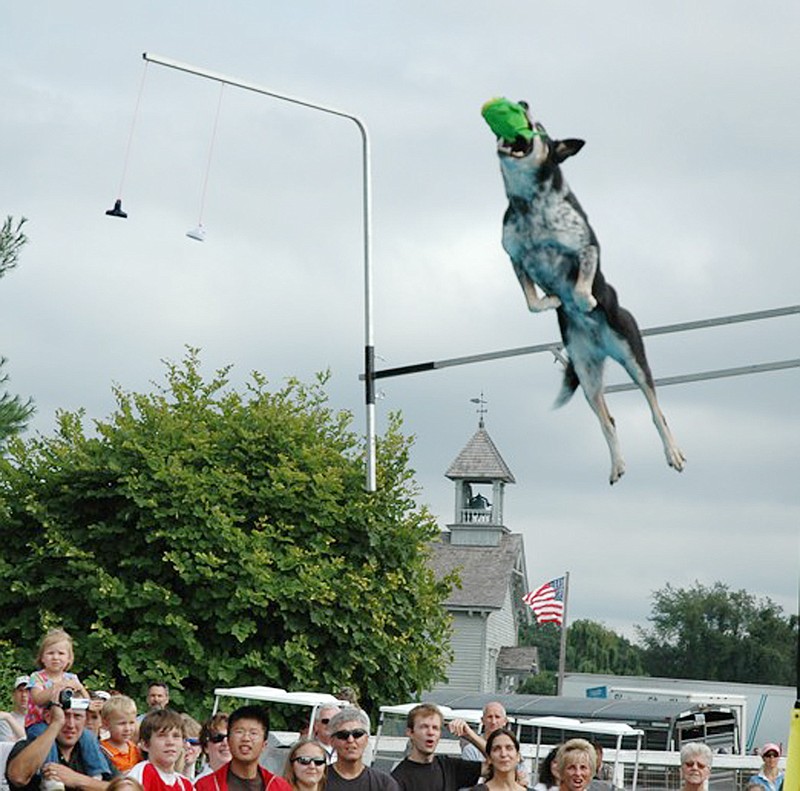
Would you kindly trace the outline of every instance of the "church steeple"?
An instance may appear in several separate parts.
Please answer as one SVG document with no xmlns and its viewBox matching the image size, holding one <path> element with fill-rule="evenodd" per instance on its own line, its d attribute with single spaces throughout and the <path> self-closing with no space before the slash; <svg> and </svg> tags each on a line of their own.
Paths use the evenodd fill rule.
<svg viewBox="0 0 800 791">
<path fill-rule="evenodd" d="M 486 546 L 495 546 L 499 544 L 500 536 L 510 531 L 503 525 L 503 504 L 504 488 L 507 483 L 515 483 L 514 477 L 485 428 L 486 403 L 482 393 L 480 399 L 470 399 L 474 403 L 479 403 L 479 420 L 478 429 L 448 468 L 445 475 L 455 482 L 455 507 L 454 522 L 449 525 L 451 544 Z"/>
</svg>

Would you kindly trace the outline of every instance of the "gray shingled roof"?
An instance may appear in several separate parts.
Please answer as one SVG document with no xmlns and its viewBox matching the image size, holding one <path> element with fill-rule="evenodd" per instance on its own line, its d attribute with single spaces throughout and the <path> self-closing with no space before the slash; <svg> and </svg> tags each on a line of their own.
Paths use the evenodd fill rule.
<svg viewBox="0 0 800 791">
<path fill-rule="evenodd" d="M 445 475 L 452 480 L 461 479 L 466 479 L 478 482 L 484 481 L 499 480 L 509 483 L 515 483 L 514 477 L 482 423 L 479 428 L 449 467 Z"/>
<path fill-rule="evenodd" d="M 498 610 L 502 608 L 516 562 L 522 550 L 522 536 L 518 534 L 501 534 L 499 547 L 450 545 L 446 532 L 440 541 L 432 543 L 430 565 L 438 580 L 454 569 L 459 569 L 462 587 L 453 589 L 444 605 L 449 608 L 472 608 L 480 610 Z"/>
</svg>

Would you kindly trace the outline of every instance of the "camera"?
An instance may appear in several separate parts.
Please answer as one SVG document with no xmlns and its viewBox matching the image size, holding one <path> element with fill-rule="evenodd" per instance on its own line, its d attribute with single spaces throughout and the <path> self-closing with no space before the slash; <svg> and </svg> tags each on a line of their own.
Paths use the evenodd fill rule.
<svg viewBox="0 0 800 791">
<path fill-rule="evenodd" d="M 59 694 L 58 704 L 65 710 L 69 709 L 76 710 L 88 710 L 90 706 L 91 700 L 87 698 L 79 698 L 74 696 L 74 691 L 70 689 L 64 689 Z"/>
</svg>

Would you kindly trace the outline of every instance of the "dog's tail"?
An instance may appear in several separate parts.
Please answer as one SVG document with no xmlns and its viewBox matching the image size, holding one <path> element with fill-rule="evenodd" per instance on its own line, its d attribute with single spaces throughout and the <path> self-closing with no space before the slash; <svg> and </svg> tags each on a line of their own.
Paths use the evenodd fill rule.
<svg viewBox="0 0 800 791">
<path fill-rule="evenodd" d="M 561 389 L 558 394 L 554 403 L 553 408 L 559 408 L 568 402 L 578 387 L 580 383 L 574 368 L 573 364 L 570 360 L 565 369 Z"/>
</svg>

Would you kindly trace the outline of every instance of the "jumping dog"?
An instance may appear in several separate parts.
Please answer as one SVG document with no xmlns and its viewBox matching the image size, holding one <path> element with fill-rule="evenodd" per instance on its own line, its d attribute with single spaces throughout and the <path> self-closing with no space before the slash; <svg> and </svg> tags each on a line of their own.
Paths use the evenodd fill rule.
<svg viewBox="0 0 800 791">
<path fill-rule="evenodd" d="M 542 125 L 532 120 L 527 103 L 512 103 L 502 99 L 485 103 L 482 114 L 498 137 L 497 151 L 509 206 L 504 215 L 502 243 L 509 256 L 531 312 L 556 309 L 560 331 L 568 357 L 562 387 L 554 406 L 564 405 L 580 385 L 599 421 L 611 455 L 610 484 L 617 482 L 626 471 L 614 423 L 603 394 L 603 369 L 607 356 L 620 363 L 647 399 L 654 423 L 662 441 L 668 465 L 682 472 L 686 458 L 677 446 L 658 403 L 640 331 L 632 314 L 620 306 L 615 289 L 607 283 L 600 268 L 600 248 L 586 215 L 562 175 L 560 164 L 580 151 L 585 141 L 574 139 L 552 140 Z"/>
</svg>

